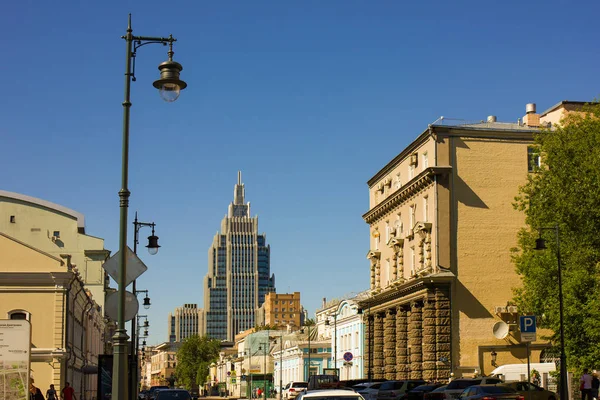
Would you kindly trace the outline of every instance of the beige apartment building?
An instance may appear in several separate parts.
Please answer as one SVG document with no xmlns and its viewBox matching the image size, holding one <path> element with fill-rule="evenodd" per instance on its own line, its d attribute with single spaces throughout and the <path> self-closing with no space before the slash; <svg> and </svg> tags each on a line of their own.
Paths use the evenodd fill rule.
<svg viewBox="0 0 600 400">
<path fill-rule="evenodd" d="M 271 292 L 266 294 L 264 302 L 257 311 L 256 322 L 258 326 L 267 326 L 283 328 L 289 326 L 298 329 L 301 325 L 302 311 L 300 301 L 300 292 L 288 293 L 283 294 Z"/>
<path fill-rule="evenodd" d="M 153 348 L 151 358 L 151 369 L 150 386 L 165 385 L 172 386 L 174 382 L 174 378 L 176 367 L 176 360 L 177 348 L 176 344 L 167 342 L 156 346 Z"/>
<path fill-rule="evenodd" d="M 365 375 L 375 378 L 445 380 L 452 376 L 470 376 L 489 373 L 497 365 L 526 362 L 525 345 L 520 343 L 517 323 L 520 310 L 511 304 L 512 288 L 521 286 L 509 250 L 517 245 L 517 231 L 524 226 L 524 214 L 513 208 L 514 198 L 539 159 L 531 150 L 534 135 L 540 125 L 549 126 L 556 123 L 564 113 L 583 104 L 578 102 L 561 102 L 540 116 L 532 103 L 526 106 L 527 115 L 515 123 L 498 122 L 494 116 L 472 123 L 440 119 L 431 125 L 369 180 L 369 210 L 363 217 L 370 227 L 370 248 L 367 255 L 370 265 L 370 296 L 360 303 L 366 322 Z M 532 363 L 548 359 L 546 343 L 539 341 L 532 344 Z M 502 320 L 511 330 L 505 338 L 496 338 L 493 333 L 494 326 Z"/>
</svg>

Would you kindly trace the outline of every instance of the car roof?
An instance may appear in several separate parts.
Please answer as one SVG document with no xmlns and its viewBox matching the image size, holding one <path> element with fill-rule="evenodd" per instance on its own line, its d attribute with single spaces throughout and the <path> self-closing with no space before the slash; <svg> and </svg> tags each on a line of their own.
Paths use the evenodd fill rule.
<svg viewBox="0 0 600 400">
<path fill-rule="evenodd" d="M 323 395 L 332 396 L 347 396 L 354 397 L 361 396 L 353 390 L 343 389 L 322 389 L 320 390 L 312 390 L 307 392 L 303 394 L 302 398 L 318 397 L 322 397 Z"/>
</svg>

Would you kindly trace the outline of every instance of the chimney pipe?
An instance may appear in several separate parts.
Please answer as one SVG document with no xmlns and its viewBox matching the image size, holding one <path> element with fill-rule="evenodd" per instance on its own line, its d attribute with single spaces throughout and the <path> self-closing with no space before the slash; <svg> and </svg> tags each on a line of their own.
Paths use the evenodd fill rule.
<svg viewBox="0 0 600 400">
<path fill-rule="evenodd" d="M 488 123 L 492 123 L 497 121 L 497 117 L 493 115 L 491 115 L 487 117 L 487 121 Z"/>
<path fill-rule="evenodd" d="M 526 104 L 526 114 L 536 113 L 536 104 L 534 103 L 530 103 Z"/>
<path fill-rule="evenodd" d="M 322 301 L 322 308 L 325 308 L 326 306 L 326 298 L 324 297 Z"/>
</svg>

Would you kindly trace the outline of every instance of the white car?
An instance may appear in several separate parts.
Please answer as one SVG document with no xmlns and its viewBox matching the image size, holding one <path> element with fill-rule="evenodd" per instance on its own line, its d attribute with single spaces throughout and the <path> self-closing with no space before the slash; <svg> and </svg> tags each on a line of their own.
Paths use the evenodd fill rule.
<svg viewBox="0 0 600 400">
<path fill-rule="evenodd" d="M 366 400 L 361 395 L 357 393 L 353 390 L 337 389 L 324 389 L 322 390 L 313 390 L 306 392 L 302 392 L 297 398 L 297 400 Z"/>
<path fill-rule="evenodd" d="M 307 389 L 308 383 L 306 382 L 290 382 L 284 387 L 283 392 L 283 397 L 285 400 L 289 400 L 294 399 L 298 396 L 298 394 Z"/>
</svg>

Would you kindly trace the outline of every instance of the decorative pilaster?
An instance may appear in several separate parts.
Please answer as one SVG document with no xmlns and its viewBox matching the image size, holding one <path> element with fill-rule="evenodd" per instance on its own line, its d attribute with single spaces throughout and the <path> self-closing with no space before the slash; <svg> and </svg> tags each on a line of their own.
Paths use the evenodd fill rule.
<svg viewBox="0 0 600 400">
<path fill-rule="evenodd" d="M 386 310 L 386 313 L 384 325 L 384 349 L 385 359 L 384 363 L 385 367 L 385 379 L 390 380 L 395 379 L 396 359 L 396 323 L 395 319 L 396 315 L 396 310 L 392 308 Z"/>
<path fill-rule="evenodd" d="M 372 259 L 370 267 L 370 287 L 372 291 L 375 287 L 376 274 L 375 273 L 375 263 Z"/>
<path fill-rule="evenodd" d="M 372 340 L 371 338 L 373 330 L 373 325 L 374 323 L 372 315 L 368 315 L 366 319 L 365 330 L 365 340 L 364 347 L 365 351 L 363 357 L 363 362 L 365 370 L 364 371 L 364 376 L 369 378 L 369 369 L 370 371 L 372 361 L 371 361 L 373 349 L 372 346 Z"/>
<path fill-rule="evenodd" d="M 375 315 L 374 328 L 374 335 L 373 368 L 373 378 L 378 379 L 384 378 L 383 374 L 384 358 L 383 346 L 384 340 L 384 329 L 383 325 L 384 319 L 382 315 L 379 313 Z"/>
<path fill-rule="evenodd" d="M 381 287 L 381 265 L 380 258 L 378 258 L 376 259 L 375 270 L 375 287 L 376 289 Z"/>
<path fill-rule="evenodd" d="M 406 305 L 397 306 L 396 313 L 396 375 L 395 379 L 399 380 L 408 379 L 409 377 L 409 362 L 410 362 L 408 354 L 408 315 L 409 309 Z"/>
<path fill-rule="evenodd" d="M 371 274 L 371 279 L 370 286 L 371 290 L 373 290 L 380 287 L 380 266 L 379 262 L 381 253 L 377 250 L 370 250 L 367 254 L 367 258 L 370 262 Z"/>
<path fill-rule="evenodd" d="M 436 354 L 438 362 L 437 363 L 437 381 L 447 380 L 450 376 L 451 370 L 451 346 L 450 335 L 451 331 L 450 304 L 448 289 L 436 288 L 435 293 L 436 325 Z"/>
<path fill-rule="evenodd" d="M 410 358 L 411 371 L 410 376 L 411 379 L 422 379 L 422 363 L 423 359 L 422 354 L 422 303 L 417 301 L 411 303 L 411 314 L 409 320 L 409 330 L 410 334 L 409 336 Z"/>
<path fill-rule="evenodd" d="M 426 235 L 425 244 L 425 268 L 432 273 L 436 272 L 437 271 L 433 271 L 432 262 L 432 254 L 431 247 L 432 243 L 431 232 L 430 230 Z"/>
<path fill-rule="evenodd" d="M 435 293 L 428 293 L 427 297 L 424 302 L 423 313 L 423 379 L 430 381 L 436 380 L 436 369 L 437 365 L 436 350 L 436 322 Z"/>
<path fill-rule="evenodd" d="M 398 254 L 398 269 L 397 274 L 399 279 L 403 280 L 405 279 L 404 272 L 404 265 L 405 267 L 404 258 L 404 247 L 402 246 L 399 250 L 397 254 Z"/>
</svg>

